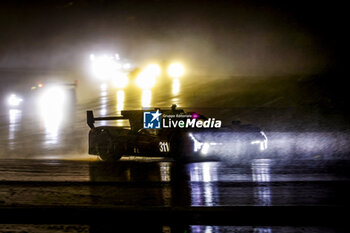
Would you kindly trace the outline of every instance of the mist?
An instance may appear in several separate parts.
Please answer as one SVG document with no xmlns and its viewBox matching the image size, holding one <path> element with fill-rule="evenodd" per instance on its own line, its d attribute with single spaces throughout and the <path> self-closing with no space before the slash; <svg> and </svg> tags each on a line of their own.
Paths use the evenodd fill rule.
<svg viewBox="0 0 350 233">
<path fill-rule="evenodd" d="M 337 30 L 328 26 L 338 18 L 324 19 L 323 14 L 336 8 L 320 5 L 318 11 L 309 15 L 308 10 L 314 9 L 312 4 L 304 6 L 299 3 L 281 5 L 250 2 L 246 4 L 240 2 L 218 1 L 214 3 L 209 1 L 194 1 L 189 4 L 185 2 L 152 1 L 148 2 L 136 1 L 127 2 L 99 1 L 53 1 L 45 5 L 26 1 L 14 2 L 18 4 L 7 3 L 1 10 L 0 25 L 2 34 L 0 38 L 0 69 L 62 69 L 80 71 L 84 69 L 84 62 L 90 53 L 101 53 L 105 52 L 118 53 L 132 61 L 138 66 L 151 60 L 164 61 L 181 60 L 188 65 L 190 73 L 200 75 L 250 75 L 255 76 L 274 75 L 309 74 L 320 73 L 331 68 L 338 61 L 333 48 L 338 42 L 330 37 L 330 32 Z M 324 25 L 320 31 L 319 23 Z"/>
</svg>

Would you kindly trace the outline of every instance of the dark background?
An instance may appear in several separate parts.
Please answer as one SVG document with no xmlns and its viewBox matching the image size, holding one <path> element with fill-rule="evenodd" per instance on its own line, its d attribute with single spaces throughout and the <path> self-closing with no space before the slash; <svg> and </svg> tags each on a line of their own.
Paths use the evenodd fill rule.
<svg viewBox="0 0 350 233">
<path fill-rule="evenodd" d="M 2 1 L 0 21 L 1 35 L 1 53 L 0 64 L 1 68 L 25 68 L 78 69 L 85 55 L 98 50 L 106 51 L 114 49 L 124 56 L 141 62 L 145 59 L 166 59 L 177 56 L 185 59 L 194 66 L 194 71 L 207 74 L 248 75 L 314 74 L 332 70 L 341 70 L 346 46 L 346 7 L 339 2 L 335 1 L 324 3 L 313 1 L 285 1 L 277 3 L 273 1 L 112 1 L 105 0 L 86 1 L 55 1 Z"/>
<path fill-rule="evenodd" d="M 247 81 L 256 80 L 263 89 L 250 91 L 262 95 L 274 92 L 277 97 L 286 93 L 293 93 L 290 103 L 284 102 L 284 106 L 299 105 L 304 107 L 319 106 L 326 112 L 336 112 L 342 115 L 348 114 L 347 105 L 348 94 L 346 60 L 348 44 L 346 19 L 347 9 L 341 1 L 320 2 L 316 1 L 222 1 L 118 1 L 96 0 L 59 1 L 2 1 L 0 11 L 0 82 L 2 87 L 12 85 L 14 80 L 24 79 L 31 74 L 45 73 L 56 74 L 62 72 L 82 81 L 86 74 L 89 53 L 116 52 L 140 66 L 150 61 L 167 62 L 172 59 L 180 59 L 187 65 L 187 75 L 203 83 L 201 77 L 206 76 L 213 80 L 224 78 Z M 255 104 L 240 103 L 247 106 Z"/>
</svg>

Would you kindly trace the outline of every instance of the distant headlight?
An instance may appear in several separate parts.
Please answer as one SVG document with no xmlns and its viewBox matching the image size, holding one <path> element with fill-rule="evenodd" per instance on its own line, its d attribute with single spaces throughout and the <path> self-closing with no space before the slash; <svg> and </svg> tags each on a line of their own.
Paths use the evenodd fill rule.
<svg viewBox="0 0 350 233">
<path fill-rule="evenodd" d="M 128 84 L 129 80 L 127 74 L 121 72 L 115 77 L 114 77 L 112 81 L 115 87 L 118 88 L 125 88 Z"/>
<path fill-rule="evenodd" d="M 157 77 L 160 76 L 161 72 L 161 69 L 159 65 L 155 64 L 150 64 L 141 71 L 138 75 L 135 81 L 136 81 L 137 86 L 138 86 L 142 89 L 150 89 L 155 85 Z"/>
<path fill-rule="evenodd" d="M 168 69 L 168 75 L 173 78 L 178 78 L 182 76 L 183 76 L 183 75 L 185 71 L 185 70 L 182 64 L 178 63 L 174 63 L 170 65 Z"/>
<path fill-rule="evenodd" d="M 157 77 L 160 76 L 161 72 L 161 67 L 157 64 L 149 64 L 145 69 L 144 73 L 145 72 L 146 72 L 150 75 Z"/>
<path fill-rule="evenodd" d="M 260 151 L 263 151 L 267 149 L 268 145 L 268 140 L 266 134 L 262 131 L 260 132 L 261 134 L 264 138 L 263 140 L 257 140 L 251 141 L 251 144 L 259 144 Z"/>
<path fill-rule="evenodd" d="M 153 75 L 153 74 L 146 72 L 142 72 L 137 76 L 136 80 L 136 84 L 142 89 L 150 89 L 155 85 L 156 81 L 156 76 Z"/>
<path fill-rule="evenodd" d="M 101 80 L 109 80 L 117 76 L 119 71 L 122 67 L 122 65 L 118 62 L 119 58 L 119 55 L 112 56 L 108 55 L 96 56 L 92 54 L 91 53 L 90 58 L 92 65 L 92 69 L 93 75 L 97 78 Z"/>
<path fill-rule="evenodd" d="M 7 102 L 10 107 L 16 107 L 20 105 L 23 100 L 23 99 L 19 97 L 14 94 L 12 94 L 8 97 Z"/>
<path fill-rule="evenodd" d="M 41 110 L 45 115 L 47 114 L 54 115 L 62 112 L 62 108 L 65 104 L 66 100 L 66 93 L 63 88 L 54 86 L 55 87 L 48 88 L 42 95 L 39 99 L 39 105 Z"/>
</svg>

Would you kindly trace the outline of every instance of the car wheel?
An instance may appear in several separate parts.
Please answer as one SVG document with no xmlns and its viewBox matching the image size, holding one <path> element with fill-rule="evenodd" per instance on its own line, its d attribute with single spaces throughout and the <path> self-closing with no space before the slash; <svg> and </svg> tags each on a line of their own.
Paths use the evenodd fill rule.
<svg viewBox="0 0 350 233">
<path fill-rule="evenodd" d="M 184 135 L 177 135 L 177 137 L 173 137 L 170 143 L 170 147 L 172 151 L 171 153 L 171 157 L 175 159 L 174 160 L 181 162 L 188 162 L 192 156 L 192 153 L 190 152 L 188 143 L 183 136 Z"/>
<path fill-rule="evenodd" d="M 100 135 L 100 139 L 98 143 L 97 144 L 97 149 L 99 157 L 104 161 L 112 161 L 119 160 L 122 156 L 118 151 L 118 150 L 114 144 L 111 137 L 107 131 L 102 131 L 104 132 Z"/>
<path fill-rule="evenodd" d="M 104 161 L 114 161 L 118 160 L 123 156 L 114 148 L 111 150 L 105 151 L 101 151 L 99 157 L 100 155 L 100 158 Z"/>
</svg>

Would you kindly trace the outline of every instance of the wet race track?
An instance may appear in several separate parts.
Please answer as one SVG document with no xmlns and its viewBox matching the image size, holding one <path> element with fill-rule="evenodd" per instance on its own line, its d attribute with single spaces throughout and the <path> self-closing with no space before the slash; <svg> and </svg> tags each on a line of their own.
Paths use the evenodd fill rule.
<svg viewBox="0 0 350 233">
<path fill-rule="evenodd" d="M 67 113 L 58 108 L 52 112 L 36 112 L 36 107 L 25 109 L 16 108 L 2 111 L 1 121 L 0 200 L 1 231 L 9 231 L 18 227 L 31 232 L 114 232 L 119 229 L 123 232 L 131 231 L 140 232 L 268 232 L 346 232 L 346 226 L 342 212 L 349 204 L 349 170 L 350 164 L 344 155 L 337 157 L 329 144 L 310 148 L 299 147 L 300 140 L 278 153 L 281 137 L 292 137 L 289 132 L 266 132 L 271 141 L 270 151 L 259 158 L 247 161 L 227 154 L 221 161 L 206 160 L 183 163 L 164 158 L 125 157 L 116 162 L 102 162 L 96 157 L 87 155 L 87 136 L 89 129 L 86 124 L 85 111 L 92 108 L 98 116 L 118 115 L 122 109 L 136 109 L 153 106 L 168 107 L 175 102 L 180 106 L 197 106 L 196 110 L 213 115 L 227 123 L 233 120 L 232 100 L 229 95 L 232 84 L 228 80 L 225 85 L 212 82 L 222 91 L 218 94 L 205 88 L 198 88 L 190 82 L 182 82 L 178 81 L 166 83 L 156 91 L 115 90 L 103 85 L 91 90 L 90 98 L 80 98 L 82 90 L 77 90 L 77 101 Z M 335 143 L 347 144 L 348 136 L 338 133 L 321 132 L 323 136 L 333 139 Z M 301 135 L 305 140 L 318 139 L 320 132 L 304 133 L 292 134 Z M 259 99 L 257 105 L 261 106 L 274 100 L 275 99 Z M 318 153 L 325 148 L 329 149 L 329 154 Z M 251 116 L 250 120 L 260 121 Z M 29 225 L 33 222 L 40 225 Z"/>
<path fill-rule="evenodd" d="M 267 159 L 258 159 L 246 164 L 230 164 L 212 161 L 195 163 L 180 164 L 162 159 L 148 159 L 134 158 L 112 163 L 93 161 L 35 160 L 3 160 L 0 169 L 1 216 L 10 221 L 25 224 L 29 213 L 36 213 L 35 223 L 80 223 L 79 227 L 93 232 L 101 230 L 100 221 L 110 224 L 107 230 L 125 228 L 136 231 L 139 226 L 131 224 L 123 227 L 123 221 L 132 219 L 145 225 L 146 218 L 148 223 L 141 228 L 159 230 L 168 227 L 176 232 L 183 232 L 187 229 L 191 232 L 271 232 L 343 232 L 341 207 L 349 205 L 348 197 L 350 193 L 347 188 L 350 183 L 348 177 L 347 164 L 331 161 L 326 162 L 312 161 L 290 161 L 286 162 Z M 7 208 L 11 208 L 11 213 L 16 214 L 17 219 L 11 219 Z M 240 226 L 258 226 L 256 227 L 224 227 L 232 224 Z M 58 219 L 54 212 L 63 213 Z M 339 222 L 334 223 L 333 217 L 339 218 Z M 113 220 L 115 216 L 121 221 Z M 276 227 L 282 223 L 283 227 Z"/>
</svg>

